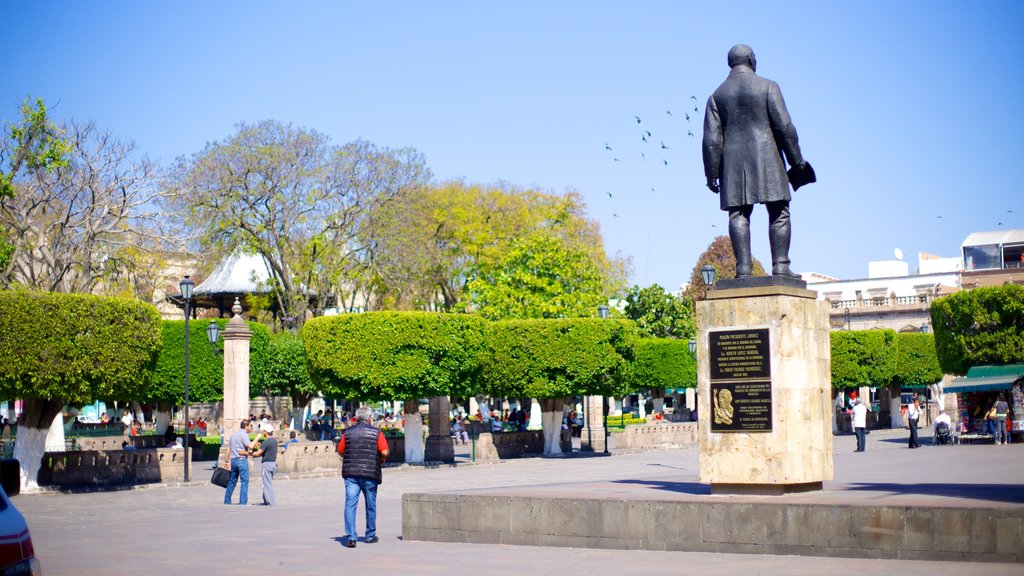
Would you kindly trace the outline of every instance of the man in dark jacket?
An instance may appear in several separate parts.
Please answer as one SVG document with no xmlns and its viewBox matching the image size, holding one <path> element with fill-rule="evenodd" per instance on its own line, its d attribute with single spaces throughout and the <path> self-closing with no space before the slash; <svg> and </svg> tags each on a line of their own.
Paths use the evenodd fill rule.
<svg viewBox="0 0 1024 576">
<path fill-rule="evenodd" d="M 377 488 L 382 479 L 381 464 L 388 455 L 389 450 L 385 437 L 378 428 L 371 426 L 372 410 L 364 406 L 356 410 L 357 423 L 344 431 L 338 443 L 337 451 L 343 458 L 342 474 L 345 482 L 346 500 L 344 516 L 344 522 L 346 534 L 345 547 L 354 548 L 357 540 L 356 521 L 356 514 L 360 493 L 364 496 L 366 511 L 366 525 L 364 543 L 375 543 L 379 540 L 376 534 L 376 500 Z"/>
<path fill-rule="evenodd" d="M 756 75 L 756 59 L 751 47 L 741 44 L 733 47 L 728 53 L 729 75 L 709 99 L 706 108 L 702 149 L 707 185 L 713 192 L 720 194 L 720 208 L 729 212 L 729 232 L 736 263 L 736 278 L 750 277 L 752 270 L 752 258 L 750 244 L 749 219 L 754 204 L 766 204 L 770 220 L 769 233 L 772 255 L 773 275 L 798 278 L 790 269 L 789 251 L 790 239 L 789 182 L 782 155 L 801 173 L 810 171 L 801 154 L 796 131 L 791 121 L 778 85 L 774 82 Z"/>
</svg>

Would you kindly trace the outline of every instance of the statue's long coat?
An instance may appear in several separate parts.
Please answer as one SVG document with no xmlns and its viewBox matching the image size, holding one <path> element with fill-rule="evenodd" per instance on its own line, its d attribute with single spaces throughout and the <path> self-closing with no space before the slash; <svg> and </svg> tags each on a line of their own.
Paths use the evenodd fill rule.
<svg viewBox="0 0 1024 576">
<path fill-rule="evenodd" d="M 797 135 L 779 88 L 775 82 L 758 76 L 748 67 L 736 66 L 709 99 L 706 107 L 702 150 L 706 178 L 719 178 L 721 207 L 724 211 L 734 207 L 791 199 L 789 184 L 782 156 L 783 152 L 791 167 L 802 162 Z"/>
</svg>

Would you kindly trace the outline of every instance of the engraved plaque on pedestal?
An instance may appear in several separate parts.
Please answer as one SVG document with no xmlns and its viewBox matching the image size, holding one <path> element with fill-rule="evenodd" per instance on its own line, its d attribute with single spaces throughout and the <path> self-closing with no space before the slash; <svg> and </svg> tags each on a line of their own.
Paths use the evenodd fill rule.
<svg viewBox="0 0 1024 576">
<path fill-rule="evenodd" d="M 740 330 L 718 330 L 709 332 L 711 405 L 712 409 L 711 432 L 772 432 L 772 397 L 769 330 L 765 328 Z"/>
</svg>

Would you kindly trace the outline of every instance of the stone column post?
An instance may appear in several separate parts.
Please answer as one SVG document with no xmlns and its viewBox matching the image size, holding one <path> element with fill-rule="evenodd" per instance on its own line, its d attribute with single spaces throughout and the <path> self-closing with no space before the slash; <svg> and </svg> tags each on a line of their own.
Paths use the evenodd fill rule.
<svg viewBox="0 0 1024 576">
<path fill-rule="evenodd" d="M 581 432 L 581 452 L 604 452 L 606 448 L 606 430 L 604 424 L 604 396 L 599 396 L 584 396 L 585 424 Z"/>
<path fill-rule="evenodd" d="M 426 442 L 424 459 L 430 462 L 454 462 L 454 446 L 450 434 L 451 423 L 449 419 L 450 401 L 447 396 L 429 398 L 429 432 Z"/>
<path fill-rule="evenodd" d="M 222 333 L 224 340 L 224 392 L 223 437 L 228 437 L 237 429 L 241 420 L 248 417 L 250 405 L 249 398 L 249 372 L 251 331 L 241 316 L 242 308 L 236 297 L 232 310 L 233 316 Z"/>
</svg>

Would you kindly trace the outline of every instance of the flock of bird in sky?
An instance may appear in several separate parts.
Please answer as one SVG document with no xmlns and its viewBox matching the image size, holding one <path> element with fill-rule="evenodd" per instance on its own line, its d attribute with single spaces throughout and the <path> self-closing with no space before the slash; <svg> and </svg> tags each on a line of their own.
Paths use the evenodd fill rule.
<svg viewBox="0 0 1024 576">
<path fill-rule="evenodd" d="M 669 161 L 665 156 L 670 147 L 660 135 L 656 138 L 649 128 L 651 124 L 645 124 L 643 119 L 639 115 L 634 115 L 635 122 L 639 130 L 639 139 L 641 143 L 641 148 L 639 152 L 640 162 L 647 162 L 649 153 L 653 157 L 657 156 L 665 167 L 669 166 Z M 693 121 L 700 112 L 696 96 L 689 97 L 693 102 L 693 117 L 689 111 L 683 113 L 686 123 L 686 133 L 691 138 L 695 138 L 693 126 Z M 612 146 L 606 142 L 604 146 L 606 152 L 610 153 L 613 162 L 622 162 L 625 155 L 620 156 Z M 669 117 L 674 117 L 671 109 L 666 109 L 665 114 Z M 614 198 L 613 192 L 607 192 L 608 198 Z M 618 218 L 618 211 L 613 211 L 613 217 Z M 650 192 L 655 192 L 655 187 L 650 187 Z"/>
</svg>

